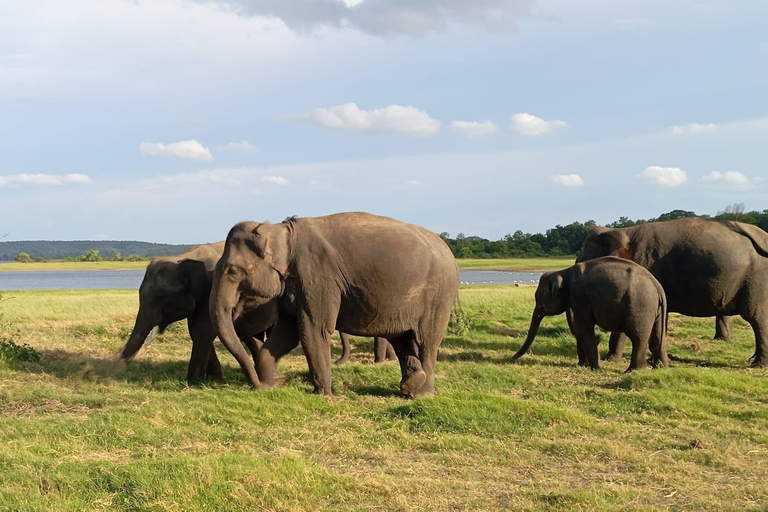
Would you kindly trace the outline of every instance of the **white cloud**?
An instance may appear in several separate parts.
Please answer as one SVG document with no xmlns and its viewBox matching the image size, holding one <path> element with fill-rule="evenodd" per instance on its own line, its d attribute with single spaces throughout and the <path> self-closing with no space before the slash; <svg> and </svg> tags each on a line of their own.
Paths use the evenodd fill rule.
<svg viewBox="0 0 768 512">
<path fill-rule="evenodd" d="M 687 173 L 683 170 L 677 167 L 671 167 L 649 166 L 644 169 L 641 173 L 635 176 L 639 177 L 649 184 L 654 185 L 673 187 L 679 186 L 687 182 Z"/>
<path fill-rule="evenodd" d="M 278 176 L 266 176 L 262 178 L 262 182 L 271 183 L 277 185 L 284 186 L 289 184 L 290 182 L 286 178 Z"/>
<path fill-rule="evenodd" d="M 223 146 L 217 146 L 217 151 L 226 152 L 252 152 L 257 150 L 256 146 L 247 141 L 244 140 L 239 142 L 231 142 Z"/>
<path fill-rule="evenodd" d="M 0 186 L 28 185 L 35 186 L 56 186 L 68 183 L 83 184 L 92 183 L 92 179 L 88 175 L 82 174 L 68 174 L 64 175 L 42 174 L 18 174 L 12 175 L 0 176 Z"/>
<path fill-rule="evenodd" d="M 510 128 L 516 133 L 527 136 L 539 136 L 547 134 L 558 128 L 564 128 L 568 126 L 565 121 L 559 120 L 545 121 L 544 119 L 528 113 L 519 113 L 512 116 Z"/>
<path fill-rule="evenodd" d="M 168 144 L 143 142 L 140 145 L 140 151 L 143 156 L 168 156 L 186 159 L 209 161 L 214 159 L 209 149 L 195 139 L 191 140 L 186 140 Z"/>
<path fill-rule="evenodd" d="M 402 0 L 296 0 L 289 2 L 282 0 L 221 0 L 221 4 L 232 7 L 239 15 L 275 17 L 283 21 L 290 29 L 302 32 L 315 30 L 323 27 L 350 28 L 374 35 L 406 34 L 416 37 L 424 36 L 432 32 L 446 32 L 450 26 L 461 25 L 493 32 L 509 33 L 515 31 L 519 19 L 531 17 L 535 0 L 474 0 L 470 1 L 454 0 L 420 0 L 416 1 Z M 196 0 L 203 3 L 207 0 Z"/>
<path fill-rule="evenodd" d="M 407 180 L 406 183 L 407 185 L 415 187 L 421 186 L 422 184 L 419 180 L 411 179 L 412 180 Z"/>
<path fill-rule="evenodd" d="M 557 184 L 568 187 L 580 187 L 585 185 L 584 181 L 579 174 L 569 174 L 565 175 L 557 175 L 550 177 L 551 181 Z"/>
<path fill-rule="evenodd" d="M 741 173 L 734 171 L 730 171 L 723 173 L 714 171 L 705 176 L 701 180 L 704 184 L 732 190 L 747 190 L 753 188 L 755 183 L 756 183 L 762 180 L 759 178 L 755 178 L 751 180 Z"/>
<path fill-rule="evenodd" d="M 453 121 L 450 126 L 452 130 L 469 138 L 476 138 L 490 135 L 496 132 L 497 128 L 496 124 L 489 120 L 485 120 L 480 122 L 474 121 Z"/>
<path fill-rule="evenodd" d="M 355 130 L 366 133 L 394 133 L 421 136 L 430 136 L 440 132 L 440 121 L 431 118 L 427 113 L 412 106 L 391 105 L 383 109 L 367 110 L 362 110 L 354 103 L 346 103 L 329 109 L 319 108 L 313 110 L 307 114 L 298 116 L 285 116 L 286 120 L 299 120 L 308 121 L 328 129 L 339 130 Z"/>
<path fill-rule="evenodd" d="M 693 123 L 685 125 L 680 125 L 672 126 L 670 130 L 673 135 L 696 134 L 704 133 L 714 131 L 717 129 L 717 125 L 713 123 L 704 124 Z"/>
</svg>

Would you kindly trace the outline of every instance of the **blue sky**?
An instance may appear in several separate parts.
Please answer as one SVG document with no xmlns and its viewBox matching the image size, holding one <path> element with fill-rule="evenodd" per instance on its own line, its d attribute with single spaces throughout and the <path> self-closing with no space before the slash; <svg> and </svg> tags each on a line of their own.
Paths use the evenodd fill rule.
<svg viewBox="0 0 768 512">
<path fill-rule="evenodd" d="M 7 239 L 134 239 L 158 242 L 193 243 L 221 240 L 235 222 L 364 210 L 419 224 L 438 232 L 475 234 L 495 239 L 515 230 L 534 232 L 578 220 L 605 223 L 623 216 L 647 218 L 677 208 L 712 214 L 740 201 L 750 210 L 768 209 L 768 4 L 759 1 L 441 0 L 218 0 L 27 0 L 4 3 L 0 20 L 0 232 Z"/>
</svg>

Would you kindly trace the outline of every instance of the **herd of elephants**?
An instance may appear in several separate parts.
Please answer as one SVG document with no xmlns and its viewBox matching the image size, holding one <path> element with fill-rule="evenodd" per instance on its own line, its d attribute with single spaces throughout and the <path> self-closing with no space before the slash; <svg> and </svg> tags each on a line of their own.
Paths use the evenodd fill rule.
<svg viewBox="0 0 768 512">
<path fill-rule="evenodd" d="M 132 332 L 120 356 L 129 362 L 146 341 L 175 321 L 187 320 L 193 347 L 186 379 L 192 383 L 207 379 L 222 380 L 222 370 L 212 342 L 217 336 L 237 360 L 253 388 L 271 387 L 279 382 L 278 362 L 301 343 L 315 392 L 331 396 L 331 334 L 339 330 L 344 348 L 339 364 L 349 358 L 349 334 L 374 337 L 375 361 L 398 359 L 402 375 L 399 389 L 406 398 L 433 394 L 436 358 L 458 297 L 458 271 L 455 258 L 442 239 L 427 229 L 388 218 L 360 212 L 309 218 L 290 218 L 281 223 L 240 222 L 231 229 L 224 242 L 196 246 L 181 254 L 152 260 L 139 289 L 140 306 Z M 629 371 L 650 365 L 668 366 L 665 337 L 668 311 L 696 317 L 716 317 L 716 338 L 730 339 L 729 316 L 740 315 L 752 326 L 756 343 L 752 366 L 768 367 L 768 233 L 755 226 L 731 221 L 688 218 L 621 228 L 594 227 L 587 235 L 574 266 L 541 276 L 527 338 L 514 359 L 528 351 L 544 316 L 565 314 L 576 343 L 579 364 L 600 367 L 595 325 L 612 332 L 607 359 L 620 362 L 627 337 L 633 342 Z"/>
</svg>

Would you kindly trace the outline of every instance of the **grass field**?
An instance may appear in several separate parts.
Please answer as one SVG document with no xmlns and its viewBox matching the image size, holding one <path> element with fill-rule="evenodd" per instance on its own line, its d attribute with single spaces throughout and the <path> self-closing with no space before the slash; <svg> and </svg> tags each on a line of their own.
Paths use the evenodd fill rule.
<svg viewBox="0 0 768 512">
<path fill-rule="evenodd" d="M 311 395 L 305 358 L 296 350 L 283 362 L 284 387 L 268 391 L 250 391 L 232 357 L 220 350 L 227 384 L 190 389 L 183 381 L 190 348 L 184 325 L 176 325 L 146 348 L 127 369 L 113 362 L 131 327 L 137 304 L 136 291 L 8 292 L 0 306 L 1 338 L 32 346 L 43 356 L 40 361 L 21 362 L 7 344 L 0 352 L 0 510 L 78 511 L 303 510 L 691 510 L 767 510 L 768 502 L 768 371 L 745 367 L 755 345 L 746 323 L 734 321 L 734 343 L 712 342 L 713 320 L 670 317 L 670 353 L 680 358 L 671 368 L 623 374 L 626 365 L 606 363 L 598 373 L 575 367 L 575 344 L 562 317 L 544 320 L 532 353 L 515 364 L 508 359 L 523 341 L 533 303 L 533 288 L 474 287 L 461 289 L 461 301 L 469 331 L 447 336 L 440 351 L 436 396 L 409 401 L 396 396 L 399 371 L 396 364 L 372 365 L 372 340 L 353 337 L 352 363 L 334 369 L 335 400 Z"/>
<path fill-rule="evenodd" d="M 463 259 L 456 259 L 460 269 L 497 270 L 538 271 L 559 270 L 570 266 L 574 264 L 575 257 L 571 256 L 565 257 L 539 258 L 510 258 L 488 259 L 473 258 Z"/>
</svg>

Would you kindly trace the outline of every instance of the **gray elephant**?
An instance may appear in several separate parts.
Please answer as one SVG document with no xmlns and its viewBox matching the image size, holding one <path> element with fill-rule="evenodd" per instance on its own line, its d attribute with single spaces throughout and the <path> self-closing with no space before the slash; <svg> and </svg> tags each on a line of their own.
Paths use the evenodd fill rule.
<svg viewBox="0 0 768 512">
<path fill-rule="evenodd" d="M 208 303 L 211 288 L 213 268 L 224 250 L 224 241 L 212 244 L 198 245 L 178 255 L 153 259 L 148 266 L 139 291 L 140 306 L 132 332 L 120 355 L 122 360 L 130 361 L 144 344 L 146 339 L 151 340 L 156 332 L 162 333 L 171 323 L 186 319 L 192 341 L 192 349 L 187 376 L 187 382 L 196 383 L 209 378 L 218 381 L 222 380 L 221 366 L 213 346 L 215 334 L 210 318 Z M 247 302 L 241 302 L 233 308 L 235 326 L 241 340 L 255 356 L 264 339 L 264 332 L 276 323 L 277 313 L 276 303 L 259 305 L 259 309 L 254 311 Z"/>
<path fill-rule="evenodd" d="M 695 317 L 726 316 L 741 315 L 751 326 L 755 334 L 756 348 L 753 357 L 753 366 L 768 367 L 768 233 L 753 225 L 730 221 L 716 221 L 697 218 L 685 218 L 671 221 L 647 223 L 623 229 L 596 227 L 587 234 L 578 261 L 610 255 L 631 259 L 649 270 L 663 286 L 669 305 L 669 311 Z M 619 360 L 623 351 L 623 338 L 613 333 L 611 337 L 609 357 Z"/>
<path fill-rule="evenodd" d="M 650 346 L 653 365 L 668 366 L 665 337 L 667 310 L 667 304 L 663 288 L 648 270 L 631 261 L 615 257 L 605 257 L 581 263 L 557 272 L 548 272 L 541 277 L 535 294 L 536 302 L 528 335 L 523 345 L 511 359 L 515 360 L 527 352 L 535 337 L 543 317 L 562 314 L 567 311 L 569 327 L 577 340 L 577 347 L 592 368 L 597 369 L 599 365 L 595 325 L 607 330 L 625 333 L 632 341 L 632 358 L 627 371 L 645 367 L 647 352 Z"/>
<path fill-rule="evenodd" d="M 401 393 L 413 397 L 434 393 L 434 373 L 438 349 L 448 326 L 452 307 L 458 295 L 458 270 L 453 254 L 441 238 L 424 228 L 365 213 L 343 213 L 315 218 L 292 218 L 278 224 L 245 222 L 235 225 L 227 236 L 224 254 L 216 266 L 210 304 L 212 318 L 221 340 L 239 362 L 253 388 L 274 386 L 278 380 L 278 360 L 300 343 L 304 350 L 315 392 L 332 396 L 330 336 L 334 329 L 360 336 L 379 336 L 387 339 L 393 346 L 401 367 Z M 279 320 L 257 357 L 258 374 L 237 338 L 229 313 L 242 295 L 258 301 L 279 300 Z"/>
</svg>

